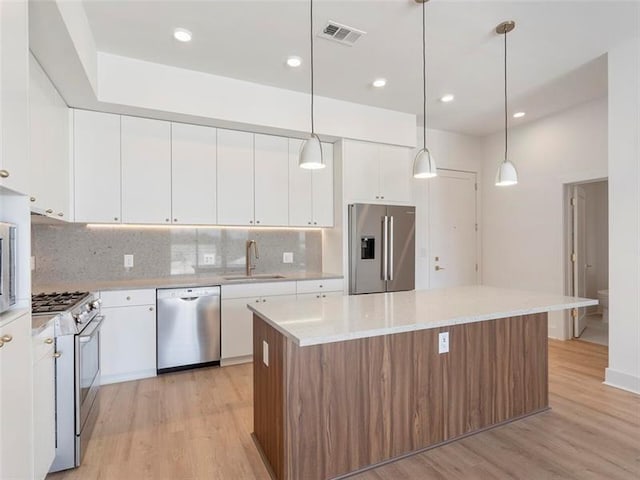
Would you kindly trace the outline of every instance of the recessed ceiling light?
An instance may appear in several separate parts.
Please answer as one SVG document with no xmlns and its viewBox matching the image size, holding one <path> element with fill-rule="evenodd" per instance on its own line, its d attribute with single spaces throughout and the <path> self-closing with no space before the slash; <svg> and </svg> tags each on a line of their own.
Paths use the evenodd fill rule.
<svg viewBox="0 0 640 480">
<path fill-rule="evenodd" d="M 301 65 L 302 61 L 301 57 L 296 56 L 292 56 L 288 57 L 286 62 L 288 66 L 293 67 L 298 67 Z"/>
<path fill-rule="evenodd" d="M 192 33 L 188 30 L 183 28 L 175 28 L 174 31 L 174 38 L 179 41 L 182 42 L 187 42 L 191 41 L 192 37 Z"/>
<path fill-rule="evenodd" d="M 515 118 L 521 118 L 525 116 L 527 114 L 524 112 L 517 112 L 513 114 L 514 119 Z"/>
<path fill-rule="evenodd" d="M 441 102 L 447 103 L 453 101 L 455 98 L 456 97 L 452 94 L 444 94 L 440 99 Z"/>
<path fill-rule="evenodd" d="M 377 88 L 381 88 L 385 86 L 387 82 L 387 80 L 383 78 L 378 78 L 373 81 L 373 86 Z"/>
</svg>

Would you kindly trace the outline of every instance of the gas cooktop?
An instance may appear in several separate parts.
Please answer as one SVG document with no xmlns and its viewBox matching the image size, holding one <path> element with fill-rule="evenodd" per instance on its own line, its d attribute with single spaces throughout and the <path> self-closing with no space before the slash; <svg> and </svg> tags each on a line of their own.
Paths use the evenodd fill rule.
<svg viewBox="0 0 640 480">
<path fill-rule="evenodd" d="M 43 293 L 32 296 L 32 314 L 48 314 L 64 312 L 70 310 L 91 295 L 87 292 L 77 292 L 65 292 L 59 293 L 55 292 L 51 293 Z"/>
</svg>

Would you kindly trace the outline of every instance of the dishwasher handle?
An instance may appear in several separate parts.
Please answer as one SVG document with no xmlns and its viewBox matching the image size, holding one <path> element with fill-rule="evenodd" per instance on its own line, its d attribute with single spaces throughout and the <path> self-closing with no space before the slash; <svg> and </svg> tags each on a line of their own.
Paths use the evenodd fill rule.
<svg viewBox="0 0 640 480">
<path fill-rule="evenodd" d="M 183 301 L 192 301 L 199 300 L 197 299 L 202 297 L 180 297 L 179 299 Z"/>
<path fill-rule="evenodd" d="M 205 287 L 178 288 L 168 289 L 157 289 L 157 300 L 172 300 L 194 301 L 203 297 L 220 296 L 221 290 L 219 286 L 209 286 Z"/>
</svg>

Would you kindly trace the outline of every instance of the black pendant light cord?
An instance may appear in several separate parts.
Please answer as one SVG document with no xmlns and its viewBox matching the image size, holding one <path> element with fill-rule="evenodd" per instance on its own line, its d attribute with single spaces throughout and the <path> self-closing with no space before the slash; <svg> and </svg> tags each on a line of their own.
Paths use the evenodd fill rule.
<svg viewBox="0 0 640 480">
<path fill-rule="evenodd" d="M 426 1 L 422 3 L 422 43 L 423 63 L 422 67 L 423 79 L 423 148 L 426 149 L 426 132 L 427 128 L 426 121 L 427 123 L 426 114 L 426 87 L 427 89 L 426 80 L 426 30 L 425 7 Z"/>
<path fill-rule="evenodd" d="M 505 163 L 508 159 L 508 123 L 507 100 L 507 37 L 507 32 L 505 27 L 504 38 L 504 112 L 505 134 Z"/>
<path fill-rule="evenodd" d="M 311 134 L 314 135 L 315 134 L 314 123 L 314 55 L 313 20 L 313 0 L 310 0 L 310 42 L 311 78 Z"/>
</svg>

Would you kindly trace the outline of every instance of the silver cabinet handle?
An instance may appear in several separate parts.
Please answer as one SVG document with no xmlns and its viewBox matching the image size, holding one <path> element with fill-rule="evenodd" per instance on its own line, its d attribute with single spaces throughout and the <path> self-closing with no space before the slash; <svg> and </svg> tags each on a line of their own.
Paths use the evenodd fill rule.
<svg viewBox="0 0 640 480">
<path fill-rule="evenodd" d="M 4 343 L 8 343 L 12 341 L 13 339 L 12 335 L 5 335 L 1 337 L 0 336 L 0 341 L 1 339 Z"/>
<path fill-rule="evenodd" d="M 154 308 L 153 307 L 149 307 L 149 311 L 154 311 Z"/>
<path fill-rule="evenodd" d="M 170 218 L 166 218 L 165 221 L 166 222 L 170 222 Z"/>
<path fill-rule="evenodd" d="M 60 352 L 56 352 L 53 354 L 53 358 L 57 359 L 61 357 L 62 355 L 62 353 Z"/>
<path fill-rule="evenodd" d="M 59 212 L 57 215 L 60 217 L 64 217 L 64 213 L 63 212 Z"/>
<path fill-rule="evenodd" d="M 53 212 L 53 210 L 51 209 L 47 209 L 45 212 L 45 213 L 50 214 L 54 213 Z"/>
<path fill-rule="evenodd" d="M 30 197 L 30 201 L 32 202 L 36 202 L 36 198 L 34 197 Z"/>
<path fill-rule="evenodd" d="M 118 221 L 118 217 L 114 217 L 114 221 Z"/>
<path fill-rule="evenodd" d="M 178 222 L 178 219 L 176 218 L 173 219 L 174 222 Z"/>
<path fill-rule="evenodd" d="M 0 170 L 0 178 L 8 178 L 9 176 L 9 171 L 8 171 L 4 169 Z"/>
<path fill-rule="evenodd" d="M 53 344 L 53 340 L 52 338 L 48 338 L 44 340 L 44 343 L 47 344 Z"/>
</svg>

